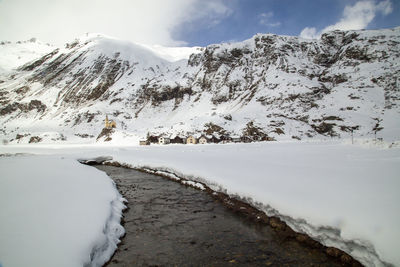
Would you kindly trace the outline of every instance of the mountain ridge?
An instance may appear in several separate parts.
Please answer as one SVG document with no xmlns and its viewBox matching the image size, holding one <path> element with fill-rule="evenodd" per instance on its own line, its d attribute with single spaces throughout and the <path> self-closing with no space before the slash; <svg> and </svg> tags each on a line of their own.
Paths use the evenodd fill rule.
<svg viewBox="0 0 400 267">
<path fill-rule="evenodd" d="M 150 133 L 156 135 L 184 135 L 206 132 L 210 123 L 230 135 L 248 135 L 250 126 L 259 129 L 258 134 L 248 136 L 255 141 L 266 136 L 277 140 L 323 138 L 347 138 L 351 136 L 367 138 L 381 137 L 387 140 L 398 140 L 400 129 L 399 87 L 400 27 L 392 29 L 361 31 L 335 31 L 323 34 L 319 40 L 307 40 L 296 37 L 267 34 L 258 34 L 243 42 L 216 44 L 199 49 L 186 60 L 168 61 L 145 47 L 109 38 L 94 36 L 78 39 L 14 70 L 0 76 L 0 120 L 3 126 L 0 130 L 6 142 L 28 142 L 32 136 L 39 136 L 45 142 L 44 133 L 53 136 L 46 141 L 93 142 L 103 126 L 103 121 L 107 113 L 117 121 L 118 134 L 134 142 Z M 18 134 L 27 137 L 16 138 Z"/>
</svg>

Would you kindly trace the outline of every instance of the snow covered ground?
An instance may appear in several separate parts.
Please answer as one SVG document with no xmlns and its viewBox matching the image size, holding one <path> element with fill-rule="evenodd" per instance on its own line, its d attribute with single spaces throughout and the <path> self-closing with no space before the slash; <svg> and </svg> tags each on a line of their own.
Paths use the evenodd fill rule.
<svg viewBox="0 0 400 267">
<path fill-rule="evenodd" d="M 398 206 L 400 202 L 400 145 L 366 143 L 356 140 L 356 144 L 345 142 L 271 142 L 244 144 L 206 145 L 131 146 L 89 145 L 47 145 L 9 145 L 0 147 L 0 153 L 19 153 L 26 152 L 45 155 L 48 160 L 64 157 L 64 161 L 81 158 L 88 158 L 100 156 L 112 156 L 115 161 L 128 164 L 134 167 L 145 167 L 157 170 L 169 171 L 193 180 L 203 182 L 215 190 L 225 190 L 228 194 L 241 196 L 270 215 L 278 215 L 297 231 L 306 233 L 328 246 L 335 246 L 347 252 L 367 266 L 384 266 L 389 263 L 400 267 L 400 256 L 398 252 L 398 241 L 400 237 L 400 210 Z M 26 157 L 26 170 L 31 169 L 30 159 Z M 8 172 L 9 167 L 2 164 L 1 173 Z M 70 170 L 84 168 L 71 163 Z M 13 158 L 0 160 L 0 162 L 17 160 Z M 30 172 L 30 177 L 36 177 L 35 172 Z M 11 205 L 15 201 L 7 201 Z"/>
<path fill-rule="evenodd" d="M 90 167 L 79 164 L 76 160 L 68 159 L 57 156 L 36 156 L 0 157 L 0 266 L 8 267 L 19 266 L 63 266 L 67 267 L 96 266 L 102 266 L 111 256 L 115 250 L 120 236 L 125 232 L 120 223 L 123 206 L 123 200 L 111 179 L 102 172 Z"/>
<path fill-rule="evenodd" d="M 50 52 L 56 48 L 56 47 L 36 41 L 33 37 L 31 40 L 20 42 L 15 43 L 9 42 L 0 42 L 0 74 L 8 72 L 30 61 L 32 61 Z"/>
</svg>

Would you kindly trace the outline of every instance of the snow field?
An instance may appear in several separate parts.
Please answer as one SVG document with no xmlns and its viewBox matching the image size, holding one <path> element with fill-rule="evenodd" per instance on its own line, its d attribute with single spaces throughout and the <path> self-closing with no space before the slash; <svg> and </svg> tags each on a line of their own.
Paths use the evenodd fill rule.
<svg viewBox="0 0 400 267">
<path fill-rule="evenodd" d="M 321 143 L 317 142 L 303 143 L 274 143 L 238 144 L 230 145 L 160 146 L 126 149 L 122 147 L 118 153 L 113 153 L 114 160 L 137 167 L 145 167 L 175 172 L 181 177 L 185 177 L 204 182 L 215 190 L 227 190 L 228 194 L 249 198 L 256 205 L 270 215 L 278 215 L 297 231 L 306 233 L 328 246 L 335 246 L 347 252 L 367 266 L 382 266 L 387 262 L 400 265 L 396 243 L 400 235 L 400 231 L 396 228 L 400 223 L 400 213 L 397 205 L 400 201 L 400 163 L 400 151 L 397 147 L 392 149 L 368 148 L 366 146 L 354 146 L 330 142 Z"/>
<path fill-rule="evenodd" d="M 344 142 L 270 142 L 243 144 L 143 146 L 104 145 L 84 146 L 52 146 L 36 145 L 32 146 L 10 145 L 0 147 L 0 153 L 10 153 L 27 152 L 54 155 L 62 155 L 69 158 L 112 156 L 114 161 L 134 167 L 151 169 L 161 172 L 175 173 L 179 177 L 184 177 L 196 182 L 203 182 L 214 190 L 221 191 L 241 197 L 268 214 L 278 216 L 284 220 L 296 231 L 308 234 L 326 246 L 332 246 L 342 249 L 367 266 L 384 266 L 388 263 L 400 267 L 400 260 L 397 243 L 400 238 L 400 214 L 398 206 L 400 202 L 400 150 L 399 145 L 375 144 L 361 140 L 355 140 L 355 146 L 348 140 Z"/>
<path fill-rule="evenodd" d="M 123 235 L 124 230 L 120 223 L 121 214 L 124 207 L 123 199 L 116 189 L 114 183 L 103 173 L 93 168 L 79 164 L 76 160 L 51 156 L 0 157 L 0 265 L 9 267 L 18 266 L 101 266 L 111 257 L 119 242 L 119 237 Z"/>
</svg>

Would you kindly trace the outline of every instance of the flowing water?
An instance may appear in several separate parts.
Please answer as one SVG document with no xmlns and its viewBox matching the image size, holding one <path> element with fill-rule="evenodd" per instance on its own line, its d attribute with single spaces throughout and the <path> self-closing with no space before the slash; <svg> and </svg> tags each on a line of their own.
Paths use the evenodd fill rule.
<svg viewBox="0 0 400 267">
<path fill-rule="evenodd" d="M 299 243 L 292 239 L 286 239 L 267 225 L 256 223 L 232 212 L 205 192 L 188 187 L 161 177 L 130 169 L 99 165 L 97 168 L 106 172 L 116 183 L 119 191 L 128 201 L 128 208 L 124 213 L 124 226 L 126 234 L 113 257 L 107 266 L 273 266 L 342 266 L 339 262 L 319 250 L 303 246 Z"/>
</svg>

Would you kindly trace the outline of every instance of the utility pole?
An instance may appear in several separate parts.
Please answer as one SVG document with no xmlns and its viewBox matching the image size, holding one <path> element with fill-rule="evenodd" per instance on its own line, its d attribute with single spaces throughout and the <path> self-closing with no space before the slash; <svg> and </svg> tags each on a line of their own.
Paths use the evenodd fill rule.
<svg viewBox="0 0 400 267">
<path fill-rule="evenodd" d="M 354 144 L 354 137 L 353 133 L 354 131 L 352 127 L 351 132 L 351 136 L 352 144 Z"/>
</svg>

